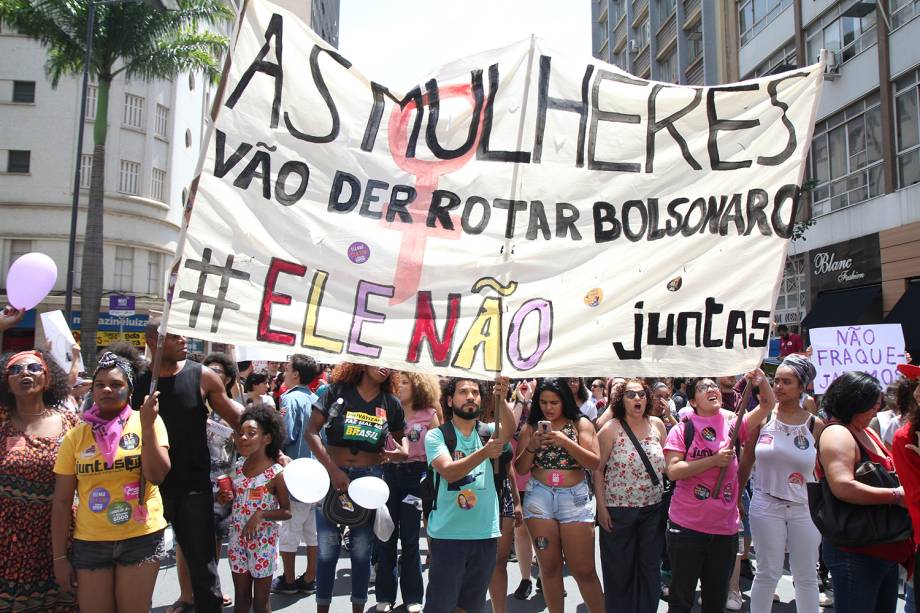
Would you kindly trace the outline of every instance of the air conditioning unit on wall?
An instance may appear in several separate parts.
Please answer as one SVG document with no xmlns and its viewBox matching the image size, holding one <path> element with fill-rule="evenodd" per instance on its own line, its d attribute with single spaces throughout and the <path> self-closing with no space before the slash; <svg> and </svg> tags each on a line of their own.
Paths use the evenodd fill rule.
<svg viewBox="0 0 920 613">
<path fill-rule="evenodd" d="M 824 78 L 828 81 L 832 81 L 837 80 L 840 76 L 840 69 L 837 58 L 838 57 L 837 52 L 829 50 L 822 50 L 825 62 Z M 820 54 L 817 60 L 821 60 Z"/>
<path fill-rule="evenodd" d="M 630 53 L 639 53 L 640 47 L 638 41 L 634 39 L 628 40 L 627 47 Z"/>
</svg>

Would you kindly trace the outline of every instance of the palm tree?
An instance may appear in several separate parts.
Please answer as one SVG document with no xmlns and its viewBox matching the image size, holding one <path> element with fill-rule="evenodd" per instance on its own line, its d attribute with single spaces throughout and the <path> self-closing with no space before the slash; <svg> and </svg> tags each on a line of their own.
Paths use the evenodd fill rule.
<svg viewBox="0 0 920 613">
<path fill-rule="evenodd" d="M 81 339 L 84 361 L 89 369 L 96 364 L 96 340 L 103 281 L 103 200 L 109 93 L 113 79 L 123 72 L 127 78 L 170 80 L 187 71 L 203 73 L 214 82 L 220 77 L 220 58 L 227 48 L 227 38 L 204 27 L 225 24 L 234 18 L 234 12 L 224 0 L 179 0 L 179 11 L 161 12 L 136 0 L 125 0 L 121 3 L 103 4 L 97 1 L 90 73 L 97 83 L 97 108 L 93 134 L 94 146 L 82 265 L 81 290 Z M 55 88 L 61 78 L 82 74 L 85 54 L 85 38 L 90 0 L 0 0 L 0 19 L 23 34 L 38 40 L 48 48 L 46 71 Z"/>
</svg>

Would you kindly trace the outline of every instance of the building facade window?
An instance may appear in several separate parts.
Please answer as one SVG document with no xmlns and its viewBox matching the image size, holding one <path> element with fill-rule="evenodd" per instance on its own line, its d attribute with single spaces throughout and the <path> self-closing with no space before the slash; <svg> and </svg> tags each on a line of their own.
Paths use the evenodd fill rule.
<svg viewBox="0 0 920 613">
<path fill-rule="evenodd" d="M 791 4 L 793 0 L 746 0 L 738 3 L 739 15 L 739 26 L 742 46 L 749 42 Z"/>
<path fill-rule="evenodd" d="M 805 254 L 800 254 L 787 258 L 775 309 L 775 318 L 780 323 L 790 325 L 797 325 L 800 321 L 806 308 L 807 295 L 806 286 L 806 277 Z"/>
<path fill-rule="evenodd" d="M 679 78 L 678 73 L 678 59 L 676 49 L 660 62 L 660 72 L 659 77 L 661 81 L 666 82 L 677 83 Z"/>
<path fill-rule="evenodd" d="M 117 291 L 129 292 L 133 291 L 133 277 L 134 249 L 130 247 L 116 246 L 114 273 L 113 282 L 113 289 Z"/>
<path fill-rule="evenodd" d="M 161 202 L 165 202 L 163 197 L 166 173 L 165 171 L 157 168 L 152 169 L 151 182 L 151 198 Z"/>
<path fill-rule="evenodd" d="M 693 62 L 703 54 L 703 44 L 701 31 L 698 35 L 695 32 L 688 35 L 687 39 L 688 45 L 687 44 L 688 56 L 688 64 Z M 701 27 L 701 25 L 696 25 L 697 29 Z"/>
<path fill-rule="evenodd" d="M 134 195 L 138 194 L 138 180 L 140 173 L 140 164 L 136 162 L 121 160 L 120 168 L 119 187 L 119 192 L 126 194 L 130 194 Z"/>
<path fill-rule="evenodd" d="M 155 136 L 165 139 L 167 138 L 168 120 L 169 109 L 163 105 L 157 104 L 155 118 Z"/>
<path fill-rule="evenodd" d="M 892 30 L 899 28 L 920 14 L 920 0 L 890 0 L 889 5 L 891 26 Z"/>
<path fill-rule="evenodd" d="M 814 215 L 819 216 L 866 200 L 881 194 L 883 189 L 882 138 L 878 92 L 816 124 L 810 158 L 811 177 L 817 182 L 812 192 L 814 203 Z"/>
<path fill-rule="evenodd" d="M 615 25 L 618 24 L 621 19 L 626 17 L 626 0 L 613 0 L 610 5 L 610 23 Z"/>
<path fill-rule="evenodd" d="M 27 150 L 8 150 L 7 167 L 6 171 L 9 173 L 24 174 L 28 174 L 30 170 L 31 152 Z"/>
<path fill-rule="evenodd" d="M 658 10 L 659 24 L 663 24 L 665 20 L 669 17 L 676 7 L 676 0 L 658 0 L 657 4 Z"/>
<path fill-rule="evenodd" d="M 647 16 L 643 21 L 635 27 L 635 39 L 638 45 L 640 51 L 649 45 L 650 37 L 650 26 Z"/>
<path fill-rule="evenodd" d="M 774 73 L 788 66 L 792 67 L 797 65 L 797 53 L 794 40 L 792 40 L 761 63 L 752 71 L 745 76 L 744 79 L 751 79 Z"/>
<path fill-rule="evenodd" d="M 163 286 L 162 271 L 162 254 L 150 252 L 148 256 L 148 270 L 147 293 L 153 295 L 160 295 Z"/>
<path fill-rule="evenodd" d="M 918 87 L 920 87 L 920 71 L 915 69 L 896 80 L 894 85 L 895 95 L 895 119 L 896 127 L 895 131 L 898 165 L 898 187 L 902 188 L 920 182 L 920 99 L 918 99 Z"/>
<path fill-rule="evenodd" d="M 97 86 L 93 84 L 88 84 L 86 98 L 86 111 L 85 116 L 87 120 L 95 120 L 96 116 L 98 92 Z"/>
<path fill-rule="evenodd" d="M 33 251 L 33 241 L 27 240 L 14 239 L 10 241 L 10 251 L 9 264 L 7 268 L 20 257 Z"/>
<path fill-rule="evenodd" d="M 17 103 L 35 103 L 35 81 L 13 81 L 13 87 L 12 102 Z"/>
<path fill-rule="evenodd" d="M 603 58 L 608 54 L 606 52 L 608 46 L 610 31 L 608 20 L 608 11 L 604 9 L 598 19 L 598 29 L 599 33 L 598 40 L 600 41 L 599 52 Z"/>
<path fill-rule="evenodd" d="M 131 94 L 125 94 L 125 99 L 123 125 L 136 128 L 144 128 L 144 98 Z"/>
<path fill-rule="evenodd" d="M 874 11 L 862 18 L 839 16 L 842 6 L 846 7 L 846 3 L 842 3 L 827 13 L 806 31 L 806 64 L 817 62 L 822 48 L 835 52 L 837 63 L 841 65 L 877 42 L 876 16 Z"/>
<path fill-rule="evenodd" d="M 91 154 L 82 154 L 80 160 L 80 184 L 81 188 L 89 189 L 91 183 L 91 179 L 93 155 Z"/>
</svg>

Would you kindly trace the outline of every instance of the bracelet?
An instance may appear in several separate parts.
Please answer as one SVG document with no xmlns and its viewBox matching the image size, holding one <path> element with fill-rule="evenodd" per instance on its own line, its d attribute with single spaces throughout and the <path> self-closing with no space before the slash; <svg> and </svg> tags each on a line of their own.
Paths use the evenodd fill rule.
<svg viewBox="0 0 920 613">
<path fill-rule="evenodd" d="M 894 503 L 897 504 L 900 502 L 904 495 L 903 488 L 900 486 L 891 490 L 894 497 Z"/>
<path fill-rule="evenodd" d="M 54 557 L 53 560 L 53 561 L 57 561 L 63 559 L 65 559 L 69 556 L 65 555 L 61 555 L 63 556 Z"/>
<path fill-rule="evenodd" d="M 532 450 L 528 448 L 525 447 L 525 449 L 526 451 L 531 453 L 532 454 L 536 454 L 534 453 L 538 450 L 536 449 Z"/>
</svg>

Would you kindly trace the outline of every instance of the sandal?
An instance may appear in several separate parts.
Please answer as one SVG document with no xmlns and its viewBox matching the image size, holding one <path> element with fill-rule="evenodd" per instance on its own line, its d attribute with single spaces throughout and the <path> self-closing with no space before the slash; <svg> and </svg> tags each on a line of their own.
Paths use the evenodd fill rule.
<svg viewBox="0 0 920 613">
<path fill-rule="evenodd" d="M 233 606 L 233 599 L 230 595 L 222 594 L 222 606 L 225 607 L 229 607 Z"/>
<path fill-rule="evenodd" d="M 187 601 L 177 600 L 171 605 L 167 608 L 166 613 L 187 613 L 193 609 L 193 603 Z"/>
</svg>

